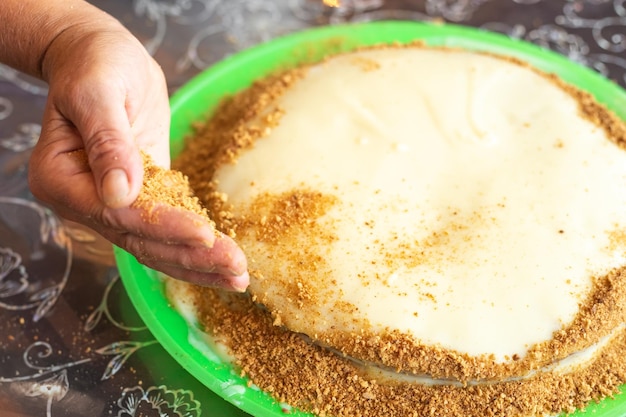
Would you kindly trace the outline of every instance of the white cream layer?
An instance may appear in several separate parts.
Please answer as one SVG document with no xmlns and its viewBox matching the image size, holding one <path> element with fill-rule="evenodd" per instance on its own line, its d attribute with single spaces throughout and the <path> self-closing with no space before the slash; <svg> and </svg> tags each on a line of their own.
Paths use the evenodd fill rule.
<svg viewBox="0 0 626 417">
<path fill-rule="evenodd" d="M 354 330 L 353 318 L 369 320 L 375 330 L 395 329 L 412 334 L 420 341 L 474 355 L 492 354 L 501 361 L 515 354 L 523 356 L 530 345 L 551 339 L 553 332 L 572 320 L 595 277 L 625 263 L 626 210 L 626 153 L 607 139 L 603 130 L 580 117 L 577 102 L 554 83 L 527 68 L 502 59 L 467 52 L 407 48 L 364 51 L 334 58 L 313 68 L 278 101 L 285 113 L 278 127 L 239 157 L 237 164 L 221 166 L 217 174 L 221 190 L 229 196 L 229 202 L 242 207 L 261 192 L 280 193 L 304 186 L 337 196 L 340 202 L 321 220 L 336 228 L 337 242 L 318 248 L 336 282 L 321 302 L 301 308 L 283 292 L 285 276 L 251 281 L 251 292 L 269 295 L 268 307 L 281 311 L 282 322 L 293 330 L 316 336 L 331 328 Z M 243 240 L 253 270 L 268 270 L 270 263 L 281 262 L 281 253 L 268 258 L 268 248 Z M 389 256 L 401 248 L 409 248 L 421 262 L 402 262 Z M 333 307 L 339 298 L 358 307 L 351 315 Z M 308 283 L 316 286 L 314 275 Z"/>
</svg>

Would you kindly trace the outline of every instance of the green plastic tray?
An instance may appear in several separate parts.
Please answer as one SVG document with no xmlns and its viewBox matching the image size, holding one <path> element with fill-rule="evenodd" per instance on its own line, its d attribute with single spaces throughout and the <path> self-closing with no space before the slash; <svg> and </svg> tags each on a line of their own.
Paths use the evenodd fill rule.
<svg viewBox="0 0 626 417">
<path fill-rule="evenodd" d="M 293 66 L 308 60 L 316 60 L 330 53 L 353 49 L 359 46 L 395 42 L 405 43 L 419 39 L 429 45 L 444 46 L 483 51 L 517 57 L 545 71 L 558 74 L 562 79 L 589 92 L 622 118 L 626 120 L 626 94 L 620 87 L 591 70 L 574 63 L 562 56 L 522 41 L 513 40 L 501 35 L 476 29 L 452 25 L 409 22 L 374 22 L 364 24 L 326 27 L 306 31 L 274 40 L 230 57 L 201 73 L 181 88 L 171 99 L 172 120 L 171 131 L 171 146 L 173 158 L 181 151 L 185 137 L 190 133 L 192 122 L 205 119 L 223 96 L 245 88 L 258 78 L 277 69 Z M 202 383 L 228 401 L 255 416 L 284 416 L 286 405 L 278 403 L 265 393 L 257 389 L 247 387 L 247 380 L 239 377 L 231 365 L 212 355 L 209 347 L 198 343 L 198 334 L 171 305 L 165 296 L 163 284 L 156 272 L 139 264 L 133 256 L 116 247 L 115 256 L 122 279 L 132 302 L 150 330 L 167 351 L 185 368 Z M 621 394 L 588 407 L 585 412 L 578 411 L 574 416 L 623 417 L 626 413 L 626 395 Z M 291 409 L 290 414 L 303 416 L 307 414 Z"/>
</svg>

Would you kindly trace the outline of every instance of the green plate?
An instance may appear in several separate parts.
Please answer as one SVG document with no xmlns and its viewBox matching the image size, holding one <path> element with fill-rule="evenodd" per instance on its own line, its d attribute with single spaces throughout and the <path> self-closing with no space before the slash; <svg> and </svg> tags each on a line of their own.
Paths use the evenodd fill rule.
<svg viewBox="0 0 626 417">
<path fill-rule="evenodd" d="M 306 61 L 318 59 L 329 53 L 353 49 L 359 46 L 393 42 L 407 43 L 419 39 L 430 45 L 453 47 L 484 51 L 518 57 L 547 72 L 555 73 L 568 82 L 588 91 L 622 118 L 626 120 L 626 94 L 620 87 L 591 70 L 573 63 L 560 55 L 521 41 L 512 40 L 504 36 L 475 29 L 445 24 L 432 24 L 412 22 L 377 22 L 354 25 L 323 27 L 280 38 L 237 54 L 209 68 L 182 87 L 171 99 L 172 120 L 171 131 L 172 157 L 176 156 L 183 148 L 183 138 L 190 133 L 192 122 L 204 119 L 224 95 L 243 89 L 256 79 L 279 68 L 285 68 Z M 208 346 L 202 343 L 198 332 L 173 308 L 165 297 L 163 284 L 156 272 L 139 264 L 133 256 L 116 247 L 115 254 L 120 273 L 131 300 L 148 327 L 163 346 L 180 364 L 206 386 L 240 408 L 256 416 L 283 416 L 289 407 L 276 402 L 268 395 L 253 387 L 247 387 L 247 381 L 239 376 L 230 364 L 219 359 Z M 626 394 L 588 406 L 586 412 L 577 412 L 575 416 L 618 417 L 626 416 Z M 291 410 L 292 415 L 308 415 Z"/>
</svg>

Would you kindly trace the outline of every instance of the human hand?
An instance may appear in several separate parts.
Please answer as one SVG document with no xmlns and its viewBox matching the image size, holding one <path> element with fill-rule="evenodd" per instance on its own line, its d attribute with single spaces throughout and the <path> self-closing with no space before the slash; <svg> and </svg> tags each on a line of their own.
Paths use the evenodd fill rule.
<svg viewBox="0 0 626 417">
<path fill-rule="evenodd" d="M 166 85 L 162 71 L 139 42 L 112 18 L 96 31 L 88 25 L 75 25 L 59 34 L 48 48 L 43 60 L 42 74 L 50 87 L 39 141 L 32 154 L 29 170 L 29 184 L 34 195 L 51 206 L 61 216 L 88 226 L 116 245 L 135 255 L 140 262 L 174 277 L 202 285 L 216 286 L 242 291 L 247 287 L 249 281 L 245 256 L 232 239 L 216 232 L 206 220 L 193 213 L 163 205 L 154 210 L 150 216 L 158 215 L 158 222 L 146 222 L 141 208 L 130 206 L 139 194 L 143 179 L 143 167 L 140 149 L 149 154 L 155 163 L 164 168 L 169 168 L 169 109 Z"/>
</svg>

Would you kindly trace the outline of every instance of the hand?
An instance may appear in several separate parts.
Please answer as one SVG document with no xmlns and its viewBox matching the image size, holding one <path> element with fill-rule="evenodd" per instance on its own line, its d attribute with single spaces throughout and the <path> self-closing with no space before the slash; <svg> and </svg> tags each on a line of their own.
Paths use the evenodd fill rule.
<svg viewBox="0 0 626 417">
<path fill-rule="evenodd" d="M 51 206 L 60 215 L 90 227 L 118 246 L 134 254 L 140 262 L 174 277 L 202 285 L 217 286 L 242 291 L 248 286 L 246 257 L 232 239 L 218 233 L 200 216 L 164 205 L 158 208 L 159 222 L 145 222 L 140 209 L 131 207 L 141 188 L 143 177 L 141 150 L 149 154 L 158 166 L 169 168 L 169 108 L 166 84 L 162 71 L 139 42 L 116 21 L 112 19 L 96 31 L 88 25 L 75 25 L 60 33 L 47 50 L 43 60 L 42 73 L 50 87 L 42 125 L 42 133 L 32 155 L 29 170 L 29 183 L 34 195 Z"/>
</svg>

